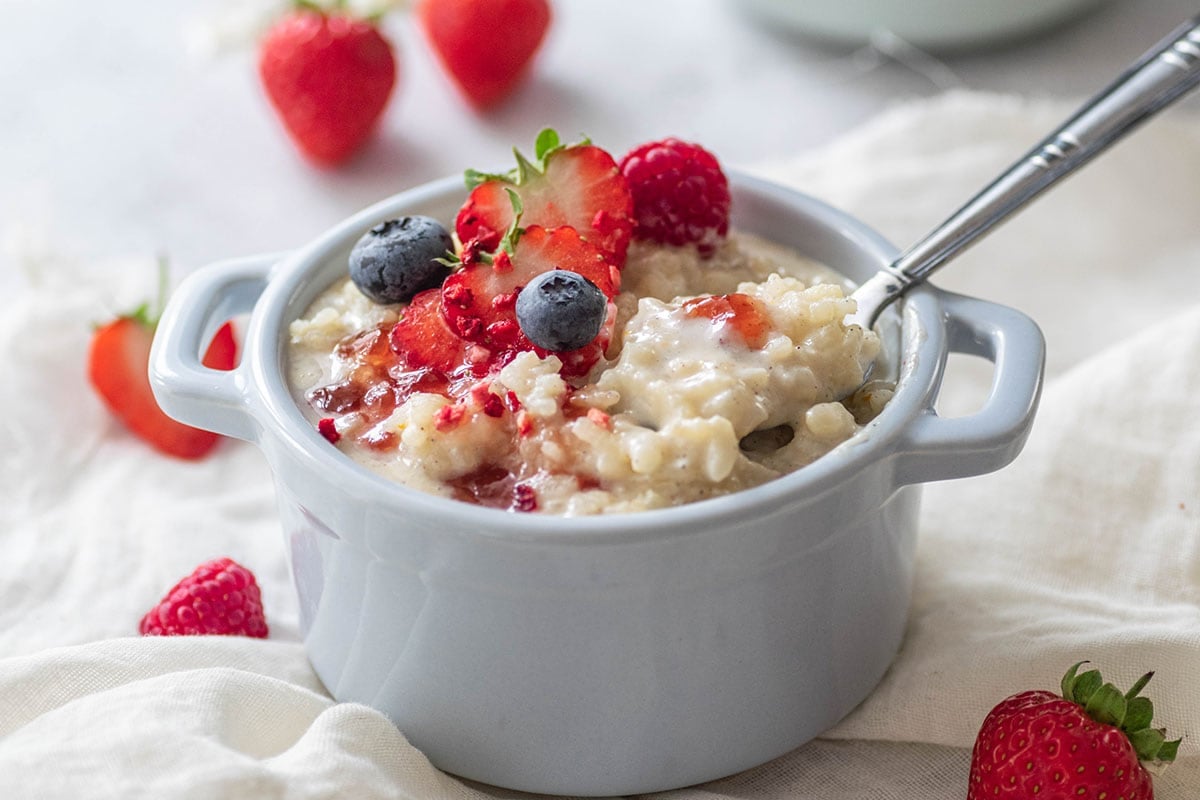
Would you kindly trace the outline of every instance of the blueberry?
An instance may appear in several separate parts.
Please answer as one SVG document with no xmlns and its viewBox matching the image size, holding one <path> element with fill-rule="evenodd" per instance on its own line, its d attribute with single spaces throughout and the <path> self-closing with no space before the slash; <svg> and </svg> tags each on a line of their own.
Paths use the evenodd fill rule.
<svg viewBox="0 0 1200 800">
<path fill-rule="evenodd" d="M 422 216 L 406 216 L 386 221 L 372 228 L 354 245 L 349 258 L 349 270 L 351 278 L 365 296 L 378 303 L 386 304 L 410 301 L 419 292 L 441 285 L 451 269 L 436 260 L 453 251 L 453 240 L 444 227 L 434 219 Z"/>
<path fill-rule="evenodd" d="M 520 291 L 516 301 L 516 316 L 521 329 L 534 344 L 548 351 L 561 352 L 578 349 L 592 341 L 598 334 L 606 317 L 607 300 L 601 289 L 578 273 L 557 269 L 540 274 Z"/>
</svg>

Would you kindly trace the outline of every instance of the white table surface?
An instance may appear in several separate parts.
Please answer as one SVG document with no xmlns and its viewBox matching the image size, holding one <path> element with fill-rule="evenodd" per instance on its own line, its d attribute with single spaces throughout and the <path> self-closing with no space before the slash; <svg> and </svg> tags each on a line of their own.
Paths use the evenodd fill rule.
<svg viewBox="0 0 1200 800">
<path fill-rule="evenodd" d="M 486 116 L 470 111 L 444 77 L 410 17 L 395 14 L 386 24 L 400 51 L 401 76 L 379 136 L 355 161 L 336 171 L 317 170 L 297 157 L 265 102 L 255 75 L 252 41 L 214 55 L 194 48 L 197 28 L 230 18 L 234 1 L 86 3 L 75 0 L 5 0 L 0 51 L 0 230 L 9 238 L 43 230 L 54 250 L 83 260 L 165 253 L 183 271 L 223 257 L 296 247 L 346 215 L 391 193 L 464 168 L 506 164 L 512 144 L 528 148 L 537 129 L 551 124 L 568 135 L 584 132 L 617 154 L 633 144 L 671 134 L 704 143 L 730 165 L 788 157 L 821 145 L 892 104 L 957 86 L 1049 96 L 1084 97 L 1166 32 L 1200 9 L 1185 0 L 1118 0 L 1056 31 L 1005 48 L 944 58 L 948 71 L 935 80 L 907 66 L 852 47 L 823 46 L 778 32 L 747 17 L 733 0 L 557 0 L 554 25 L 531 78 L 511 101 Z M 0 276 L 0 288 L 13 281 L 11 246 Z"/>
</svg>

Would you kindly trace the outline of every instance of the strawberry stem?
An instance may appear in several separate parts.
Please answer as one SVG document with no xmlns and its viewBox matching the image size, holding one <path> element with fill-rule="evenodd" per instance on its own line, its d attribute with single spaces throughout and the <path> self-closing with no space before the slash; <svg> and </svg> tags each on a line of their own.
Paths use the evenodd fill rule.
<svg viewBox="0 0 1200 800">
<path fill-rule="evenodd" d="M 1090 717 L 1098 722 L 1116 727 L 1124 733 L 1136 751 L 1140 760 L 1168 763 L 1175 759 L 1181 740 L 1167 741 L 1164 729 L 1150 727 L 1153 719 L 1153 704 L 1149 699 L 1138 695 L 1155 673 L 1147 672 L 1124 694 L 1112 684 L 1104 682 L 1098 670 L 1090 670 L 1078 675 L 1078 669 L 1087 661 L 1081 661 L 1071 666 L 1062 679 L 1062 691 L 1064 699 L 1083 707 Z"/>
<path fill-rule="evenodd" d="M 1131 688 L 1126 694 L 1125 696 L 1127 700 L 1131 700 L 1136 697 L 1154 675 L 1154 671 L 1151 671 L 1142 676 Z"/>
<path fill-rule="evenodd" d="M 513 210 L 513 220 L 501 239 L 499 249 L 507 252 L 510 256 L 514 254 L 522 229 L 518 226 L 524 211 L 523 203 L 516 191 L 511 188 L 506 188 Z"/>
<path fill-rule="evenodd" d="M 169 262 L 165 255 L 160 255 L 157 260 L 157 286 L 156 295 L 153 303 L 148 301 L 142 303 L 130 311 L 120 315 L 121 317 L 128 318 L 153 331 L 156 327 L 163 312 L 170 292 Z"/>
</svg>

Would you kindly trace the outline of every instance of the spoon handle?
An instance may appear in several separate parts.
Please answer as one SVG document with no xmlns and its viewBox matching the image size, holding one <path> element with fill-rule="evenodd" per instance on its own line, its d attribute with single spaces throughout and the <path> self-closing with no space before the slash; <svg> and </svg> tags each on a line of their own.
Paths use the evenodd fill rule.
<svg viewBox="0 0 1200 800">
<path fill-rule="evenodd" d="M 855 293 L 860 310 L 847 320 L 871 326 L 883 308 L 913 285 L 924 281 L 930 274 L 1049 187 L 1084 164 L 1200 83 L 1200 17 L 1196 17 L 1171 33 L 1090 100 L 1070 118 L 966 204 L 872 279 L 865 282 Z"/>
</svg>

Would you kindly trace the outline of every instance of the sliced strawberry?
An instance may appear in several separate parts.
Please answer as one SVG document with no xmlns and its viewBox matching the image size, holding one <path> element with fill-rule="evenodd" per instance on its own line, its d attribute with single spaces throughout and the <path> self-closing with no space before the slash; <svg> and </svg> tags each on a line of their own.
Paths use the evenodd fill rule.
<svg viewBox="0 0 1200 800">
<path fill-rule="evenodd" d="M 474 261 L 451 275 L 442 286 L 442 312 L 450 328 L 462 337 L 487 348 L 495 365 L 507 363 L 517 351 L 533 351 L 543 358 L 553 354 L 563 362 L 561 373 L 564 377 L 580 377 L 587 374 L 603 355 L 610 341 L 615 322 L 616 306 L 611 301 L 619 290 L 620 274 L 597 249 L 582 239 L 572 227 L 547 229 L 532 226 L 520 234 L 512 257 L 502 250 L 496 253 L 491 264 Z M 515 314 L 516 296 L 537 275 L 554 269 L 565 269 L 578 273 L 592 282 L 610 299 L 608 315 L 600 332 L 592 342 L 576 350 L 553 353 L 533 345 L 521 330 Z"/>
<path fill-rule="evenodd" d="M 587 143 L 562 147 L 556 133 L 547 129 L 538 136 L 537 163 L 531 163 L 518 153 L 518 168 L 506 175 L 483 175 L 469 171 L 468 181 L 477 182 L 456 218 L 456 232 L 463 243 L 477 238 L 485 251 L 499 247 L 500 238 L 513 222 L 515 209 L 507 191 L 514 190 L 523 208 L 520 225 L 550 228 L 568 226 L 576 229 L 583 238 L 601 250 L 619 268 L 623 267 L 634 223 L 632 194 L 613 157 L 603 149 Z"/>
<path fill-rule="evenodd" d="M 511 225 L 514 214 L 511 200 L 507 192 L 514 187 L 508 182 L 497 178 L 481 183 L 473 188 L 457 215 L 455 222 L 455 231 L 462 242 L 475 242 L 480 249 L 491 251 L 497 248 L 506 229 Z"/>
<path fill-rule="evenodd" d="M 461 340 L 448 329 L 440 313 L 440 293 L 436 290 L 427 290 L 418 294 L 403 312 L 400 320 L 392 325 L 383 324 L 363 330 L 339 343 L 334 351 L 335 373 L 343 376 L 337 381 L 314 389 L 307 394 L 308 402 L 321 413 L 330 415 L 319 422 L 318 431 L 332 442 L 343 434 L 350 435 L 371 448 L 390 449 L 395 443 L 394 433 L 371 427 L 390 416 L 401 403 L 416 392 L 453 393 L 458 385 L 473 379 L 475 366 L 470 359 L 474 348 L 486 354 L 484 349 Z M 335 418 L 353 414 L 354 419 L 342 427 L 336 427 Z"/>
<path fill-rule="evenodd" d="M 218 434 L 187 426 L 168 417 L 159 407 L 152 393 L 148 376 L 148 361 L 155 328 L 143 315 L 121 317 L 97 329 L 91 341 L 87 370 L 89 380 L 107 407 L 132 432 L 164 454 L 186 459 L 198 459 L 210 452 L 220 439 Z M 227 322 L 219 330 L 203 359 L 204 365 L 214 369 L 230 369 L 236 364 L 236 347 L 231 324 Z"/>
<path fill-rule="evenodd" d="M 428 368 L 447 375 L 469 361 L 471 344 L 455 334 L 447 324 L 442 312 L 442 290 L 434 288 L 418 293 L 404 310 L 400 319 L 393 327 L 390 334 L 391 347 L 409 370 Z"/>
<path fill-rule="evenodd" d="M 458 338 L 448 328 L 440 311 L 440 291 L 432 289 L 417 294 L 396 323 L 369 328 L 339 343 L 334 353 L 336 372 L 344 377 L 336 382 L 313 389 L 307 397 L 311 405 L 326 416 L 318 425 L 318 431 L 333 442 L 344 433 L 375 449 L 388 449 L 394 445 L 395 434 L 372 427 L 392 414 L 396 408 L 414 393 L 427 392 L 456 395 L 490 368 L 487 349 Z M 335 428 L 335 418 L 351 414 L 356 418 L 344 428 Z"/>
<path fill-rule="evenodd" d="M 478 261 L 467 264 L 447 278 L 441 289 L 442 311 L 451 330 L 463 338 L 482 344 L 494 350 L 511 348 L 532 349 L 532 344 L 523 344 L 515 312 L 516 296 L 538 274 L 557 268 L 576 272 L 591 281 L 610 299 L 616 295 L 619 285 L 619 272 L 598 249 L 582 239 L 579 233 L 569 227 L 546 228 L 531 226 L 520 235 L 512 255 L 503 250 L 497 251 L 490 264 Z"/>
</svg>

